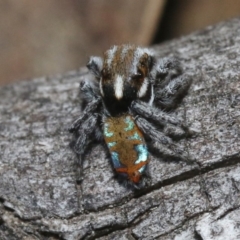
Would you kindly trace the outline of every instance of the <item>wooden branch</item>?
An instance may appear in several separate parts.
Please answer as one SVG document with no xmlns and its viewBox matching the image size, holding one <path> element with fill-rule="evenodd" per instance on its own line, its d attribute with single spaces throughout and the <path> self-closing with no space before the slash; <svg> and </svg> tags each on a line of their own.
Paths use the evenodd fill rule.
<svg viewBox="0 0 240 240">
<path fill-rule="evenodd" d="M 240 17 L 217 25 L 153 48 L 160 57 L 173 55 L 178 57 L 182 63 L 187 74 L 192 75 L 193 81 L 188 94 L 176 112 L 185 119 L 187 124 L 200 133 L 197 137 L 179 141 L 196 161 L 192 165 L 181 162 L 174 162 L 152 156 L 149 168 L 151 178 L 150 185 L 142 190 L 134 191 L 119 184 L 114 177 L 114 173 L 101 145 L 95 146 L 86 157 L 84 164 L 84 179 L 81 185 L 76 185 L 76 157 L 69 146 L 72 137 L 66 129 L 79 114 L 79 105 L 78 88 L 80 80 L 89 76 L 85 68 L 62 75 L 49 78 L 41 78 L 0 88 L 0 214 L 0 239 L 162 239 L 237 239 L 240 233 L 239 225 L 240 207 L 240 87 L 239 74 L 240 70 Z"/>
</svg>

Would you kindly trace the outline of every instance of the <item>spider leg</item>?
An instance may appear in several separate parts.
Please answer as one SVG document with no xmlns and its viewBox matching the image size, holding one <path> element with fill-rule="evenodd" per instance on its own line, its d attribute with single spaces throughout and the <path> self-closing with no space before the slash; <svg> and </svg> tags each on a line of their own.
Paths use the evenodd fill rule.
<svg viewBox="0 0 240 240">
<path fill-rule="evenodd" d="M 74 146 L 74 151 L 77 153 L 78 157 L 78 181 L 81 181 L 82 179 L 82 168 L 83 156 L 89 144 L 92 142 L 91 137 L 91 136 L 94 131 L 98 120 L 98 115 L 96 114 L 92 114 L 94 115 L 90 115 L 81 125 L 81 129 L 80 127 L 77 132 L 78 136 L 77 140 Z"/>
<path fill-rule="evenodd" d="M 98 107 L 100 102 L 100 98 L 96 99 L 95 99 L 87 105 L 83 112 L 83 113 L 80 117 L 75 120 L 69 128 L 70 129 L 68 129 L 71 133 L 77 130 L 83 123 L 86 119 L 90 117 L 94 112 L 96 112 L 97 107 Z"/>
<path fill-rule="evenodd" d="M 78 129 L 77 133 L 78 137 L 74 147 L 74 151 L 78 154 L 80 154 L 80 155 L 84 153 L 87 146 L 90 141 L 90 136 L 93 132 L 97 123 L 98 117 L 97 119 L 97 114 L 92 114 L 94 115 L 89 116 L 89 118 L 82 123 L 81 128 Z"/>
<path fill-rule="evenodd" d="M 182 74 L 182 69 L 179 62 L 176 58 L 172 58 L 166 57 L 165 58 L 161 58 L 157 60 L 153 69 L 151 73 L 151 76 L 155 83 L 154 84 L 161 88 L 169 82 L 174 78 Z"/>
<path fill-rule="evenodd" d="M 161 88 L 156 88 L 155 91 L 155 103 L 159 105 L 164 108 L 170 108 L 174 107 L 178 104 L 180 99 L 187 91 L 190 86 L 191 82 L 191 80 L 189 76 L 183 75 L 181 76 L 180 76 L 171 80 L 165 87 Z"/>
<path fill-rule="evenodd" d="M 153 147 L 160 153 L 164 156 L 170 157 L 176 159 L 180 159 L 184 161 L 188 161 L 190 160 L 187 152 L 182 149 L 173 142 L 171 138 L 168 137 L 163 133 L 159 131 L 149 122 L 145 119 L 141 117 L 137 116 L 135 120 L 137 125 L 142 130 L 144 134 L 150 137 L 153 142 Z"/>
<path fill-rule="evenodd" d="M 81 155 L 77 155 L 77 164 L 76 179 L 77 183 L 80 183 L 83 179 L 83 156 Z"/>
<path fill-rule="evenodd" d="M 188 136 L 190 134 L 190 130 L 178 119 L 171 115 L 159 109 L 152 106 L 151 107 L 146 103 L 142 101 L 134 101 L 131 106 L 131 110 L 143 117 L 148 119 L 151 121 L 155 122 L 155 123 L 164 127 L 164 131 L 167 135 L 176 137 L 180 138 L 184 136 Z"/>
<path fill-rule="evenodd" d="M 136 100 L 138 101 L 133 101 L 131 105 L 131 110 L 132 110 L 138 114 L 154 121 L 161 125 L 165 125 L 166 123 L 170 123 L 177 126 L 181 126 L 182 125 L 181 121 L 176 118 L 173 116 L 159 109 L 152 106 L 148 106 L 150 105 L 142 101 Z"/>
<path fill-rule="evenodd" d="M 83 98 L 87 99 L 88 101 L 89 102 L 95 99 L 98 99 L 99 97 L 98 98 L 99 94 L 99 90 L 97 86 L 96 88 L 96 84 L 92 81 L 88 80 L 84 80 L 80 82 L 80 87 L 79 85 L 80 91 L 80 93 L 83 94 Z"/>
<path fill-rule="evenodd" d="M 77 130 L 86 119 L 90 117 L 97 109 L 101 100 L 101 98 L 97 96 L 89 82 L 85 81 L 82 81 L 80 84 L 80 91 L 86 98 L 91 99 L 91 100 L 87 105 L 80 117 L 76 119 L 68 129 L 71 133 Z"/>
</svg>

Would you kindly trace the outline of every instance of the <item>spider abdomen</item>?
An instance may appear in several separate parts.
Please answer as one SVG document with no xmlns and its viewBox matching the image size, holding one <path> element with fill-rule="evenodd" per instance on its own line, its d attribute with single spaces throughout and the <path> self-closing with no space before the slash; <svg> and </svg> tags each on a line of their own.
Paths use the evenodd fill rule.
<svg viewBox="0 0 240 240">
<path fill-rule="evenodd" d="M 130 115 L 123 115 L 118 117 L 109 117 L 105 119 L 104 124 L 104 138 L 110 152 L 113 166 L 116 172 L 126 177 L 131 181 L 135 183 L 139 183 L 142 173 L 145 171 L 147 163 L 149 162 L 148 153 L 147 147 L 142 133 L 139 129 Z"/>
</svg>

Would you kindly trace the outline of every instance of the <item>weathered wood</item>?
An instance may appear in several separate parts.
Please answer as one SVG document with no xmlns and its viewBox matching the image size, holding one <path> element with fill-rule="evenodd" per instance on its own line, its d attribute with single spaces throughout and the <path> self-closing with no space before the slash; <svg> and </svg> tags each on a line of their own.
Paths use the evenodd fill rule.
<svg viewBox="0 0 240 240">
<path fill-rule="evenodd" d="M 78 86 L 81 78 L 89 77 L 85 69 L 49 78 L 42 78 L 5 87 L 0 89 L 0 149 L 0 239 L 162 239 L 238 239 L 240 232 L 239 226 L 240 214 L 240 97 L 240 19 L 233 19 L 160 46 L 155 46 L 154 50 L 161 56 L 175 55 L 180 59 L 187 74 L 192 75 L 193 81 L 188 94 L 175 113 L 185 118 L 187 124 L 199 132 L 198 137 L 179 141 L 196 161 L 192 165 L 181 162 L 174 162 L 151 156 L 149 171 L 151 176 L 150 185 L 142 190 L 134 191 L 119 184 L 114 177 L 113 171 L 101 145 L 95 146 L 86 157 L 84 164 L 84 179 L 81 185 L 76 185 L 76 158 L 69 146 L 72 137 L 66 129 L 79 113 Z"/>
</svg>

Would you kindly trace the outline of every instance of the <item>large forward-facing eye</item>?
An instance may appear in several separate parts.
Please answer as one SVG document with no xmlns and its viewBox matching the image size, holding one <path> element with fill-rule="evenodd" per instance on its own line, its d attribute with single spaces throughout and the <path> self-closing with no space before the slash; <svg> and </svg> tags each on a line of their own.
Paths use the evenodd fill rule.
<svg viewBox="0 0 240 240">
<path fill-rule="evenodd" d="M 138 73 L 134 74 L 131 76 L 131 81 L 132 79 L 133 84 L 140 85 L 141 85 L 144 79 L 144 77 L 143 73 L 139 71 Z"/>
<path fill-rule="evenodd" d="M 111 74 L 108 70 L 104 68 L 103 70 L 102 68 L 101 75 L 104 81 L 105 80 L 110 80 L 111 78 Z"/>
</svg>

